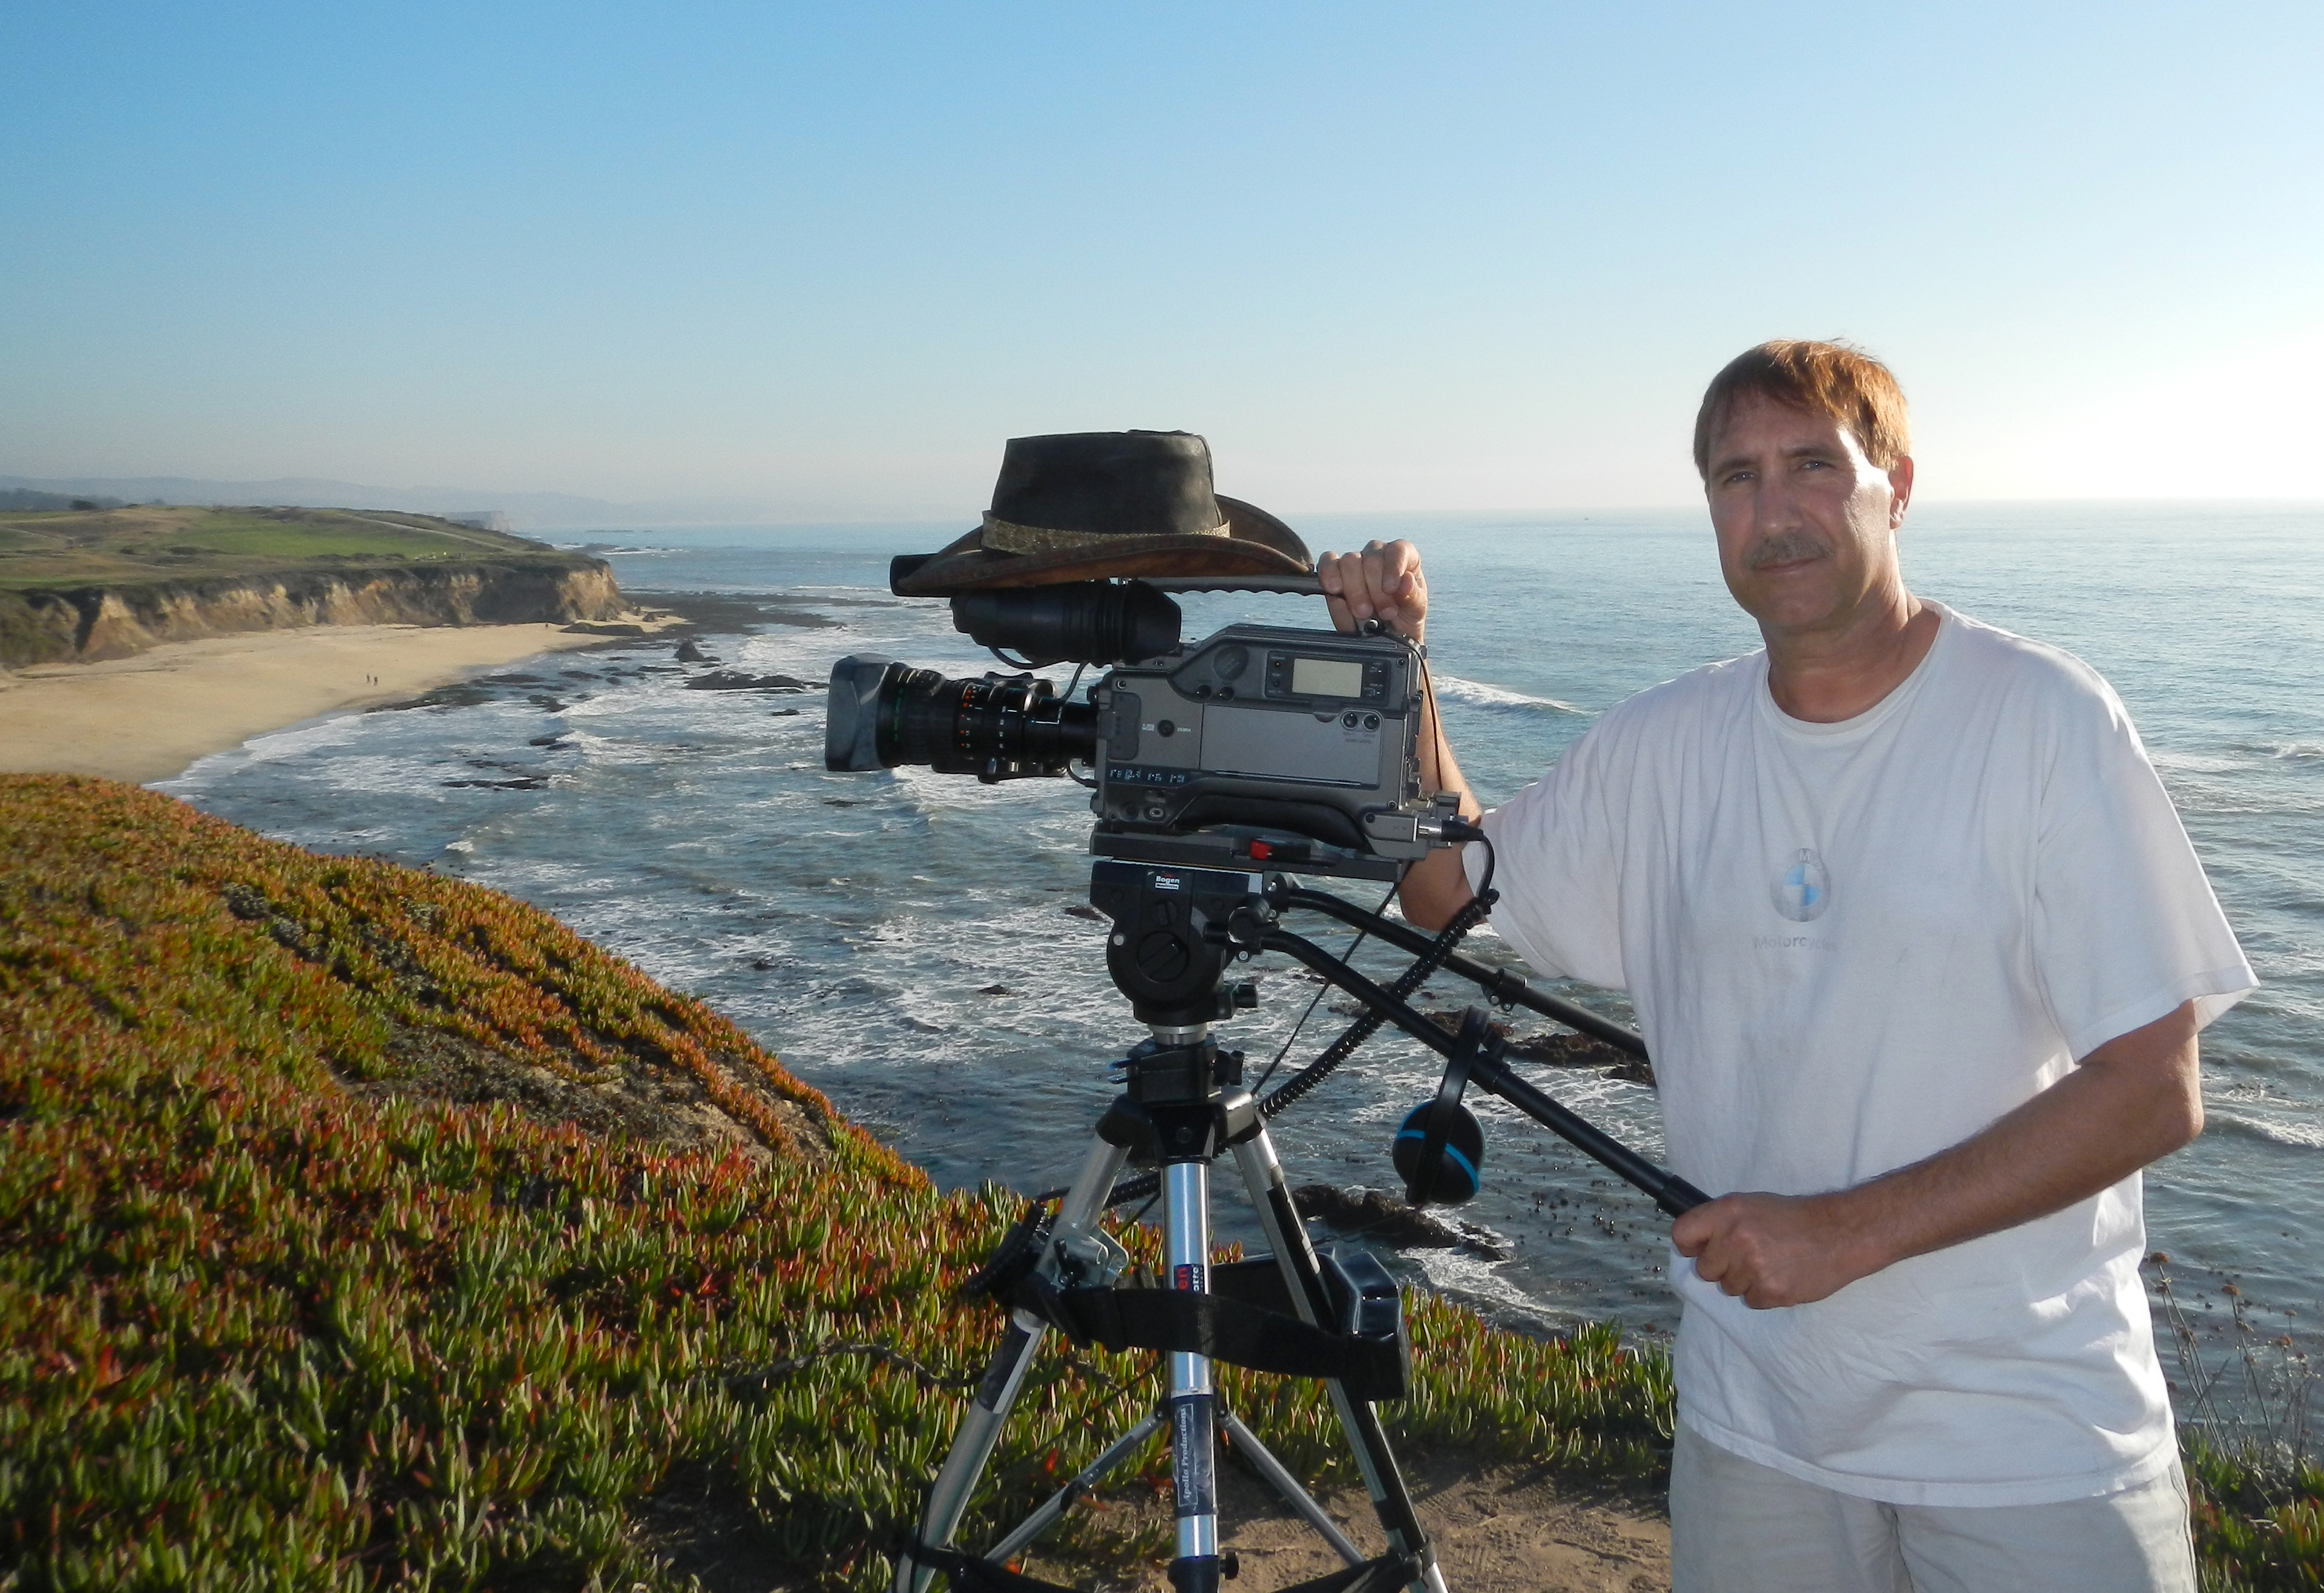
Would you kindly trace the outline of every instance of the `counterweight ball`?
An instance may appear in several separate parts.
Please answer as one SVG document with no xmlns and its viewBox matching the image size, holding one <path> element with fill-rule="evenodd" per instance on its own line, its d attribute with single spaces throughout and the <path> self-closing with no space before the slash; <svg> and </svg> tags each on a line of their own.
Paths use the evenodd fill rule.
<svg viewBox="0 0 2324 1593">
<path fill-rule="evenodd" d="M 1482 1130 L 1473 1113 L 1463 1105 L 1431 1101 L 1414 1110 L 1404 1120 L 1392 1146 L 1392 1160 L 1408 1192 L 1425 1197 L 1427 1203 L 1459 1204 L 1472 1199 L 1480 1191 L 1485 1150 Z M 1420 1177 L 1433 1114 L 1441 1113 L 1441 1146 L 1434 1186 L 1423 1192 Z"/>
</svg>

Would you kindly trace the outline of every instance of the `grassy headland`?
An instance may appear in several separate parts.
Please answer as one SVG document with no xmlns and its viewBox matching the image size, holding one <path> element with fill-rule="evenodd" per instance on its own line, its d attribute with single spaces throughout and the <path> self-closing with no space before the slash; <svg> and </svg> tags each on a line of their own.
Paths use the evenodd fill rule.
<svg viewBox="0 0 2324 1593">
<path fill-rule="evenodd" d="M 888 1538 L 908 1524 L 997 1326 L 993 1312 L 950 1300 L 1014 1212 L 1005 1193 L 942 1195 L 724 1021 L 505 896 L 375 861 L 313 856 L 134 787 L 68 777 L 0 777 L 0 1588 L 681 1588 L 692 1570 L 791 1587 L 880 1588 Z M 1597 1330 L 1547 1343 L 1492 1331 L 1465 1310 L 1415 1297 L 1416 1390 L 1388 1416 L 1402 1441 L 1610 1479 L 1651 1478 L 1661 1467 L 1671 1418 L 1666 1367 Z M 1150 1357 L 1051 1354 L 1037 1367 L 975 1512 L 982 1522 L 1023 1508 L 1152 1404 Z M 1056 1550 L 1064 1563 L 1122 1568 L 1164 1551 L 1152 1498 L 1163 1478 L 1157 1457 L 1070 1520 Z M 1292 1466 L 1327 1478 L 1347 1474 L 1315 1386 L 1229 1373 L 1228 1396 Z"/>
<path fill-rule="evenodd" d="M 619 597 L 604 563 L 519 538 L 430 517 L 384 511 L 155 506 L 0 513 L 0 667 L 121 656 L 156 643 L 217 633 L 326 622 L 460 622 L 604 619 L 618 606 Z"/>
<path fill-rule="evenodd" d="M 309 560 L 435 560 L 540 555 L 554 551 L 525 539 L 427 516 L 393 511 L 290 508 L 226 508 L 152 505 L 99 510 L 0 512 L 0 590 L 96 584 L 122 584 L 271 573 Z"/>
</svg>

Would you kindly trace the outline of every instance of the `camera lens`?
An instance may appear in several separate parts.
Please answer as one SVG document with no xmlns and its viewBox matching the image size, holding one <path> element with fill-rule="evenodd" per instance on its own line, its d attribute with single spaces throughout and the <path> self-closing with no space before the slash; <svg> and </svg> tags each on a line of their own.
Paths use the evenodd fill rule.
<svg viewBox="0 0 2324 1593">
<path fill-rule="evenodd" d="M 1026 674 L 956 680 L 873 655 L 844 658 L 833 666 L 826 721 L 826 768 L 856 771 L 922 764 L 938 772 L 973 773 L 986 780 L 1062 773 L 1070 762 L 1093 757 L 1097 739 L 1095 709 L 1058 698 L 1051 683 Z"/>
</svg>

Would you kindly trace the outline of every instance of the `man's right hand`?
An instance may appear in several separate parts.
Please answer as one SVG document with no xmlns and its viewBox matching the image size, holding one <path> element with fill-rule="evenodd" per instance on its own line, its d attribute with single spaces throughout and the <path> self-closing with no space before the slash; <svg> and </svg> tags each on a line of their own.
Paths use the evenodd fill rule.
<svg viewBox="0 0 2324 1593">
<path fill-rule="evenodd" d="M 1417 644 L 1423 641 L 1427 603 L 1426 585 L 1417 548 L 1409 540 L 1398 539 L 1386 544 L 1374 539 L 1360 553 L 1324 553 L 1317 558 L 1316 569 L 1334 624 L 1341 631 L 1354 632 L 1361 621 L 1377 618 L 1388 629 Z"/>
</svg>

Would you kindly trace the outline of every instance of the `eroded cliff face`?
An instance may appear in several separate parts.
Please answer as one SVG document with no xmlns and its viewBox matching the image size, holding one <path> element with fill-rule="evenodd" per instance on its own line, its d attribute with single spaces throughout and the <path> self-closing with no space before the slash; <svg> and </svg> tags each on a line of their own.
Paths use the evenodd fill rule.
<svg viewBox="0 0 2324 1593">
<path fill-rule="evenodd" d="M 601 560 L 557 556 L 445 564 L 307 570 L 278 575 L 0 594 L 0 666 L 126 657 L 161 643 L 237 632 L 328 624 L 414 624 L 426 626 L 598 621 L 616 616 L 625 606 L 607 566 Z"/>
</svg>

